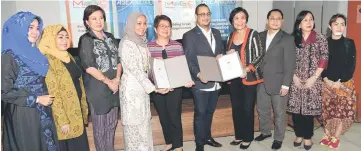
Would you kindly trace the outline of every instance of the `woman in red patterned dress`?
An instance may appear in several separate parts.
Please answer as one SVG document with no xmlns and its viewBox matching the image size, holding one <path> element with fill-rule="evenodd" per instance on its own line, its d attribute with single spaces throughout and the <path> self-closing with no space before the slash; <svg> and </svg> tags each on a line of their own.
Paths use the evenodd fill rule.
<svg viewBox="0 0 361 151">
<path fill-rule="evenodd" d="M 296 49 L 296 68 L 290 90 L 290 97 L 287 111 L 291 113 L 295 131 L 296 139 L 293 146 L 297 147 L 301 145 L 302 141 L 304 141 L 304 148 L 307 150 L 311 149 L 313 143 L 312 143 L 311 139 L 313 135 L 313 122 L 314 116 L 318 116 L 321 115 L 322 99 L 322 79 L 320 76 L 323 70 L 327 67 L 328 59 L 328 45 L 326 37 L 320 33 L 316 33 L 313 29 L 315 28 L 314 17 L 311 11 L 301 11 L 297 16 L 294 27 L 293 35 L 295 39 Z"/>
</svg>

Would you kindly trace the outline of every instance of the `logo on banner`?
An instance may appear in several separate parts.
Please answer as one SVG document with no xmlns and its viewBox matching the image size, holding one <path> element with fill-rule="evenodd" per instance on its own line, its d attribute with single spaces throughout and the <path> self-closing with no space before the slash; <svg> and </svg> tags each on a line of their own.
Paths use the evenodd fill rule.
<svg viewBox="0 0 361 151">
<path fill-rule="evenodd" d="M 95 1 L 91 0 L 93 1 L 85 0 L 73 0 L 72 3 L 71 2 L 73 8 L 84 8 L 90 5 L 97 5 L 104 9 L 104 11 L 108 12 L 107 11 L 109 2 L 108 0 L 99 0 Z"/>
<path fill-rule="evenodd" d="M 236 1 L 234 0 L 201 0 L 201 3 L 204 3 L 208 5 L 236 5 Z"/>
<path fill-rule="evenodd" d="M 117 0 L 116 2 L 117 10 L 118 12 L 123 10 L 133 5 L 134 6 L 154 6 L 154 2 L 149 0 Z"/>
<path fill-rule="evenodd" d="M 164 3 L 164 7 L 169 8 L 181 7 L 186 8 L 192 8 L 194 5 L 195 7 L 195 5 L 194 1 L 165 1 Z"/>
</svg>

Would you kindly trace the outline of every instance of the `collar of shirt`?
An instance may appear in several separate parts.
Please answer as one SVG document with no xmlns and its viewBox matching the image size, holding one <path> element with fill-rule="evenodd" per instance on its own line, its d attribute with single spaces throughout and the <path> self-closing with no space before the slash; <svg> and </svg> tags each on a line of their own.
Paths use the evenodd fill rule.
<svg viewBox="0 0 361 151">
<path fill-rule="evenodd" d="M 208 35 L 208 38 L 211 33 L 212 32 L 211 27 L 209 27 L 209 31 L 208 32 L 199 25 L 197 23 L 197 25 L 201 30 L 204 35 L 206 35 L 206 38 Z"/>
<path fill-rule="evenodd" d="M 94 31 L 90 29 L 89 31 L 90 35 L 94 37 L 95 38 L 99 39 L 98 36 L 97 37 Z M 108 38 L 104 31 L 102 31 L 102 34 L 105 40 L 106 39 Z"/>
<path fill-rule="evenodd" d="M 272 37 L 273 38 L 279 31 L 276 32 L 272 34 L 269 33 L 269 29 L 267 32 L 267 37 Z"/>
<path fill-rule="evenodd" d="M 267 33 L 266 46 L 266 52 L 270 44 L 275 36 L 279 31 L 276 32 L 270 35 L 268 30 Z"/>
<path fill-rule="evenodd" d="M 198 28 L 199 27 L 206 38 L 207 40 L 210 45 L 213 52 L 214 54 L 215 52 L 215 38 L 212 32 L 212 30 L 210 27 L 208 32 L 197 24 Z"/>
</svg>

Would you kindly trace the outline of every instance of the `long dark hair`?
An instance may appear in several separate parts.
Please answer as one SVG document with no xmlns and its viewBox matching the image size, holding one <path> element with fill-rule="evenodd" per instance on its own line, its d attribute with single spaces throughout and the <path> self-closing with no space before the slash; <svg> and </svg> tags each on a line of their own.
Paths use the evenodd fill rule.
<svg viewBox="0 0 361 151">
<path fill-rule="evenodd" d="M 296 45 L 296 47 L 301 48 L 302 48 L 301 44 L 302 40 L 302 31 L 299 27 L 300 24 L 307 14 L 311 14 L 313 19 L 314 20 L 315 20 L 314 16 L 312 12 L 307 10 L 304 10 L 300 12 L 297 16 L 295 21 L 292 35 L 294 36 L 294 40 Z M 314 29 L 316 25 L 314 23 L 313 29 Z"/>
</svg>

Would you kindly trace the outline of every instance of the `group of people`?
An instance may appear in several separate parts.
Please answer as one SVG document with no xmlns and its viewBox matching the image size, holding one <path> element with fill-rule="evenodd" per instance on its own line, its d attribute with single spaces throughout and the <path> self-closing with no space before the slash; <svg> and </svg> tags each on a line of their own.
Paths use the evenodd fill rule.
<svg viewBox="0 0 361 151">
<path fill-rule="evenodd" d="M 4 106 L 4 121 L 3 146 L 5 151 L 23 151 L 27 150 L 42 151 L 89 151 L 88 138 L 85 129 L 88 119 L 88 110 L 90 109 L 96 151 L 114 151 L 114 139 L 119 109 L 123 128 L 125 151 L 153 151 L 150 104 L 150 97 L 153 97 L 154 106 L 158 112 L 166 144 L 163 151 L 171 150 L 180 151 L 183 145 L 183 136 L 181 116 L 182 88 L 156 88 L 152 81 L 150 63 L 151 58 L 165 59 L 182 55 L 186 56 L 192 80 L 183 85 L 192 89 L 194 101 L 194 130 L 196 151 L 204 151 L 204 145 L 219 147 L 223 146 L 212 138 L 211 126 L 221 86 L 219 82 L 207 81 L 202 74 L 198 65 L 197 56 L 211 56 L 217 59 L 229 53 L 239 53 L 242 66 L 247 74 L 227 82 L 229 86 L 235 135 L 235 139 L 230 145 L 239 145 L 241 149 L 247 149 L 253 140 L 261 141 L 272 136 L 271 129 L 271 106 L 273 109 L 275 128 L 272 150 L 281 148 L 284 137 L 286 112 L 291 112 L 296 136 L 293 146 L 298 147 L 303 143 L 306 150 L 312 148 L 313 124 L 314 116 L 321 116 L 324 123 L 325 135 L 320 144 L 336 149 L 340 144 L 339 136 L 349 130 L 355 115 L 355 103 L 356 99 L 353 78 L 355 68 L 356 50 L 353 40 L 343 37 L 347 18 L 341 14 L 333 15 L 328 23 L 332 34 L 327 38 L 323 35 L 314 31 L 315 26 L 313 13 L 309 11 L 302 11 L 297 15 L 293 33 L 289 34 L 282 30 L 283 14 L 280 9 L 272 9 L 267 15 L 267 30 L 260 33 L 246 26 L 250 15 L 241 7 L 235 8 L 230 14 L 229 20 L 235 30 L 228 37 L 227 46 L 223 46 L 220 31 L 210 27 L 212 13 L 207 5 L 201 4 L 196 7 L 195 13 L 197 25 L 183 35 L 182 44 L 171 39 L 172 20 L 165 15 L 159 15 L 154 20 L 154 26 L 157 36 L 156 40 L 148 42 L 146 38 L 147 18 L 143 13 L 133 12 L 128 18 L 120 44 L 116 43 L 113 35 L 103 30 L 106 19 L 104 10 L 97 5 L 90 5 L 84 9 L 83 23 L 87 30 L 79 39 L 79 60 L 74 58 L 67 51 L 71 43 L 69 32 L 63 25 L 54 25 L 43 28 L 43 22 L 41 18 L 29 12 L 19 12 L 8 19 L 3 26 L 2 41 L 1 95 Z M 254 110 L 256 102 L 259 117 L 261 134 L 254 139 Z"/>
</svg>

